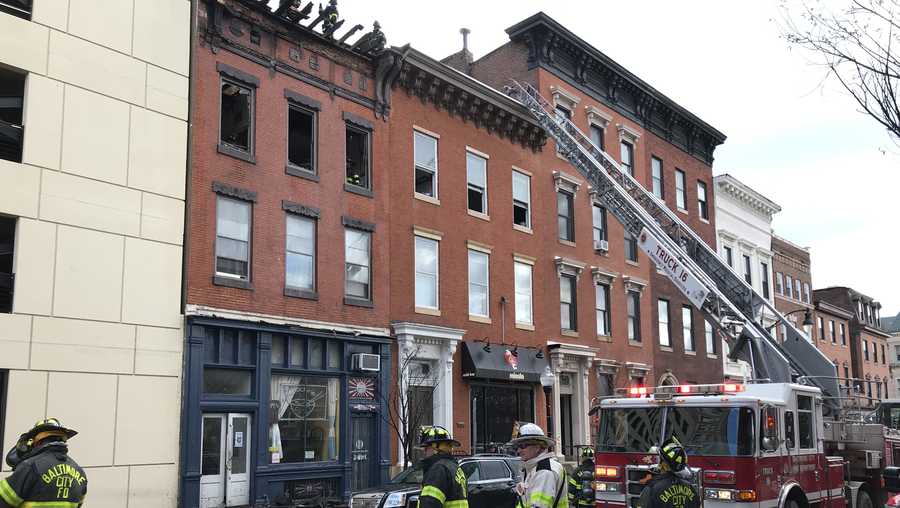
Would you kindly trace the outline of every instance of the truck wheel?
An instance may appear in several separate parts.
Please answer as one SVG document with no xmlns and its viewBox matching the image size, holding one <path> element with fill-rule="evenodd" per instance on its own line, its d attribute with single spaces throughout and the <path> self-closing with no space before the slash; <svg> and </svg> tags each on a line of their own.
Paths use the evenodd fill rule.
<svg viewBox="0 0 900 508">
<path fill-rule="evenodd" d="M 866 491 L 860 490 L 858 494 L 857 500 L 857 504 L 856 508 L 873 508 L 874 505 L 870 496 Z"/>
<path fill-rule="evenodd" d="M 797 499 L 788 499 L 785 504 L 785 508 L 800 508 L 799 503 L 795 500 Z M 871 508 L 873 507 L 868 507 Z"/>
</svg>

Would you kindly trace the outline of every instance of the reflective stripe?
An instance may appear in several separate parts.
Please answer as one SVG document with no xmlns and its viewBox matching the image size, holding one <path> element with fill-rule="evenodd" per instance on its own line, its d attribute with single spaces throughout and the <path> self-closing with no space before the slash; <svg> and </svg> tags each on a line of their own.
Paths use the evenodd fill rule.
<svg viewBox="0 0 900 508">
<path fill-rule="evenodd" d="M 78 508 L 80 503 L 75 502 L 59 501 L 50 501 L 46 502 L 27 502 L 22 504 L 22 508 Z"/>
<path fill-rule="evenodd" d="M 540 506 L 548 508 L 552 508 L 554 500 L 555 499 L 551 496 L 539 491 L 531 492 L 530 503 L 533 506 Z M 561 496 L 561 502 L 565 497 L 566 496 Z"/>
<path fill-rule="evenodd" d="M 4 480 L 0 480 L 0 498 L 7 504 L 15 508 L 21 505 L 23 501 L 18 495 L 15 491 L 8 483 L 6 479 L 2 479 Z"/>
<path fill-rule="evenodd" d="M 464 500 L 447 501 L 444 505 L 445 508 L 468 508 L 468 503 L 466 499 L 462 499 Z"/>
<path fill-rule="evenodd" d="M 428 497 L 428 496 L 436 498 L 441 504 L 444 504 L 446 497 L 442 491 L 436 487 L 429 485 L 423 487 L 421 492 L 420 497 Z"/>
</svg>

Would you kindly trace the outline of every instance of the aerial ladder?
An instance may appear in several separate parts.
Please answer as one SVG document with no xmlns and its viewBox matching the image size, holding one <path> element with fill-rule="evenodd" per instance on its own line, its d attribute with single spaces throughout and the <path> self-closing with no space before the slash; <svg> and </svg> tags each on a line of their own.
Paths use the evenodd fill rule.
<svg viewBox="0 0 900 508">
<path fill-rule="evenodd" d="M 834 417 L 841 413 L 841 395 L 835 366 L 810 340 L 738 275 L 687 225 L 659 199 L 645 188 L 610 156 L 599 148 L 566 117 L 554 114 L 554 109 L 531 84 L 513 81 L 507 92 L 522 103 L 557 144 L 557 149 L 581 174 L 596 193 L 596 198 L 623 226 L 625 230 L 639 240 L 639 245 L 700 310 L 708 320 L 722 335 L 730 350 L 729 357 L 733 360 L 744 360 L 750 364 L 754 382 L 797 382 L 818 387 L 823 393 L 823 412 Z M 761 323 L 764 312 L 774 317 L 775 325 L 768 329 Z M 785 332 L 784 341 L 780 343 L 773 335 L 775 327 L 780 325 Z"/>
</svg>

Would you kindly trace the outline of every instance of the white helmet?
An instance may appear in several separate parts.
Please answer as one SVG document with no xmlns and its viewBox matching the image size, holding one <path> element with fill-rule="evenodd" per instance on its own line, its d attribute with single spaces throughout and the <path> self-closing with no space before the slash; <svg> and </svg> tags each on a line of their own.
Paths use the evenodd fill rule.
<svg viewBox="0 0 900 508">
<path fill-rule="evenodd" d="M 538 442 L 549 449 L 553 447 L 554 441 L 546 436 L 543 430 L 537 425 L 533 423 L 527 423 L 520 426 L 519 429 L 518 436 L 512 440 L 509 444 L 514 447 L 521 443 L 532 442 Z"/>
</svg>

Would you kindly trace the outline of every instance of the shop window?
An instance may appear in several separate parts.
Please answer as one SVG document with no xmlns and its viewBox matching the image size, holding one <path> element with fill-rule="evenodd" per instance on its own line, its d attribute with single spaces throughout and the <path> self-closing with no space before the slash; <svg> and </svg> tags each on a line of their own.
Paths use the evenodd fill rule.
<svg viewBox="0 0 900 508">
<path fill-rule="evenodd" d="M 472 425 L 473 453 L 483 453 L 489 451 L 496 451 L 510 441 L 514 422 L 518 421 L 525 422 L 534 421 L 534 409 L 533 392 L 531 387 L 522 387 L 511 384 L 481 385 L 476 384 L 471 387 L 470 396 Z"/>
<path fill-rule="evenodd" d="M 368 301 L 372 300 L 371 289 L 370 260 L 371 248 L 371 233 L 349 228 L 345 228 L 345 262 L 346 266 L 345 273 L 345 297 Z"/>
<path fill-rule="evenodd" d="M 367 190 L 371 190 L 370 166 L 370 133 L 365 130 L 354 127 L 348 124 L 346 127 L 345 145 L 346 155 L 346 182 L 351 185 Z"/>
<path fill-rule="evenodd" d="M 205 330 L 204 343 L 204 354 L 203 393 L 209 395 L 248 396 L 252 394 L 253 376 L 256 359 L 256 332 L 226 328 L 218 328 L 210 327 Z"/>
<path fill-rule="evenodd" d="M 25 74 L 6 69 L 0 67 L 0 159 L 21 163 L 23 135 L 23 105 L 25 78 Z M 9 0 L 0 0 L 0 13 L 4 10 L 3 5 L 9 3 Z M 14 0 L 11 4 L 17 4 Z"/>
<path fill-rule="evenodd" d="M 16 218 L 0 216 L 0 313 L 12 313 L 14 286 L 13 262 L 16 222 Z"/>
<path fill-rule="evenodd" d="M 342 396 L 339 377 L 315 377 L 273 372 L 270 385 L 270 406 L 272 426 L 270 430 L 270 449 L 281 450 L 271 454 L 271 463 L 289 463 L 334 461 L 339 457 L 340 445 L 340 412 Z"/>
<path fill-rule="evenodd" d="M 531 228 L 530 217 L 530 182 L 531 178 L 529 176 L 517 171 L 512 171 L 513 198 L 513 214 L 514 224 L 527 228 Z"/>
<path fill-rule="evenodd" d="M 295 105 L 290 105 L 288 109 L 288 161 L 290 165 L 312 173 L 316 173 L 315 156 L 315 130 L 316 116 L 315 112 Z"/>
<path fill-rule="evenodd" d="M 226 277 L 244 280 L 249 280 L 251 224 L 251 203 L 223 196 L 217 196 L 217 227 L 216 250 L 216 275 Z"/>
<path fill-rule="evenodd" d="M 220 142 L 226 147 L 249 156 L 253 151 L 253 89 L 223 78 L 221 82 L 221 106 L 220 129 Z"/>
<path fill-rule="evenodd" d="M 488 214 L 487 188 L 487 159 L 470 152 L 466 152 L 467 178 L 468 209 L 474 212 L 484 214 Z"/>
<path fill-rule="evenodd" d="M 571 193 L 560 190 L 557 193 L 558 217 L 558 238 L 562 240 L 574 242 L 574 216 L 573 203 L 574 197 Z"/>
<path fill-rule="evenodd" d="M 652 191 L 654 195 L 660 199 L 664 199 L 664 185 L 663 164 L 662 160 L 654 156 L 651 159 L 651 163 Z"/>
<path fill-rule="evenodd" d="M 658 302 L 659 340 L 660 346 L 667 347 L 671 347 L 670 332 L 670 325 L 669 302 L 663 299 L 659 299 Z"/>
<path fill-rule="evenodd" d="M 438 139 L 419 132 L 414 132 L 414 176 L 415 192 L 420 195 L 437 198 L 438 170 L 437 155 L 438 151 Z"/>
</svg>

